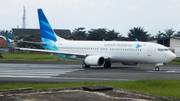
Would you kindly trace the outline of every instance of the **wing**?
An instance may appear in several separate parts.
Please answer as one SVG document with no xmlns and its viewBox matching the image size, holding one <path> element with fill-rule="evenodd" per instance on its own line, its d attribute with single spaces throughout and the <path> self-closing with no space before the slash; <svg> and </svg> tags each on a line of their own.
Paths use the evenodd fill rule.
<svg viewBox="0 0 180 101">
<path fill-rule="evenodd" d="M 49 50 L 39 49 L 25 48 L 14 47 L 10 42 L 8 38 L 6 36 L 6 39 L 10 47 L 17 50 L 31 51 L 42 52 L 53 54 L 59 54 L 66 55 L 64 57 L 76 56 L 76 58 L 85 58 L 86 56 L 93 55 L 98 55 L 96 54 L 91 54 L 85 53 L 87 54 L 83 53 L 78 53 L 72 52 L 58 51 Z M 110 59 L 111 58 L 106 55 L 101 55 L 106 59 Z M 43 43 L 42 45 L 44 45 Z"/>
<path fill-rule="evenodd" d="M 68 55 L 65 57 L 70 56 L 76 56 L 83 57 L 87 56 L 87 54 L 75 53 L 71 53 L 73 52 L 69 53 L 70 52 L 57 51 L 48 50 L 38 49 L 24 48 L 16 48 L 14 49 L 20 50 L 31 51 L 42 52 L 54 54 L 59 54 Z"/>
<path fill-rule="evenodd" d="M 19 50 L 32 51 L 40 52 L 44 52 L 54 54 L 61 54 L 69 56 L 79 56 L 83 57 L 88 56 L 86 54 L 74 53 L 65 52 L 61 51 L 54 51 L 50 50 L 38 49 L 24 48 L 15 47 L 10 43 L 9 39 L 5 36 L 9 46 L 14 49 Z M 43 43 L 43 45 L 44 45 L 44 44 Z"/>
</svg>

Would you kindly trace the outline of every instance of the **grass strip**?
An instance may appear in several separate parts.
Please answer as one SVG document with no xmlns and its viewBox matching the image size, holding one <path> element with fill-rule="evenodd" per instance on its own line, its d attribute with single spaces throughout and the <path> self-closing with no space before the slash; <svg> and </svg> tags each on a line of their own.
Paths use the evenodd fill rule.
<svg viewBox="0 0 180 101">
<path fill-rule="evenodd" d="M 64 58 L 57 56 L 50 56 L 50 54 L 2 54 L 3 58 L 0 58 L 0 61 L 55 61 L 70 62 L 78 62 L 81 60 L 72 60 Z M 177 58 L 172 61 L 168 63 L 170 64 L 180 64 L 180 58 Z"/>
<path fill-rule="evenodd" d="M 175 59 L 168 63 L 171 64 L 180 64 L 180 58 L 177 58 Z"/>
<path fill-rule="evenodd" d="M 62 58 L 58 56 L 50 56 L 50 54 L 2 54 L 3 58 L 0 58 L 0 61 L 64 61 L 62 62 L 67 61 L 69 61 L 74 62 L 78 60 L 72 60 L 64 58 Z"/>
<path fill-rule="evenodd" d="M 146 93 L 163 96 L 169 97 L 173 97 L 180 98 L 180 80 L 161 79 L 144 79 L 142 80 L 129 81 L 119 82 L 91 82 L 73 83 L 64 83 L 42 84 L 36 84 L 24 83 L 6 84 L 0 85 L 0 90 L 11 89 L 24 88 L 29 87 L 33 87 L 35 89 L 43 89 L 54 88 L 71 87 L 83 86 L 100 85 L 111 86 L 113 87 L 125 89 L 141 92 Z"/>
</svg>

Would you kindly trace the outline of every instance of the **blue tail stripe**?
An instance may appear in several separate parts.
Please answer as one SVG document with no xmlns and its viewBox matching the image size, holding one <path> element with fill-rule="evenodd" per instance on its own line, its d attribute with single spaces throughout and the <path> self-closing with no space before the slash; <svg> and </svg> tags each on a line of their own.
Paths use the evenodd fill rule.
<svg viewBox="0 0 180 101">
<path fill-rule="evenodd" d="M 50 25 L 46 22 L 40 21 L 41 23 L 40 24 L 42 25 L 40 25 L 43 30 L 46 30 L 52 33 L 53 35 L 54 33 Z"/>
<path fill-rule="evenodd" d="M 40 29 L 41 33 L 45 33 L 47 34 L 41 34 L 41 38 L 42 37 L 46 39 L 49 39 L 55 41 L 57 41 L 53 38 L 55 37 L 51 34 L 52 33 L 45 30 L 41 30 Z M 43 41 L 43 40 L 42 39 L 42 41 Z"/>
<path fill-rule="evenodd" d="M 53 41 L 57 41 L 56 37 L 53 30 L 50 25 L 43 12 L 42 9 L 38 9 L 38 13 L 39 19 L 40 28 L 41 36 L 47 39 L 49 39 Z"/>
</svg>

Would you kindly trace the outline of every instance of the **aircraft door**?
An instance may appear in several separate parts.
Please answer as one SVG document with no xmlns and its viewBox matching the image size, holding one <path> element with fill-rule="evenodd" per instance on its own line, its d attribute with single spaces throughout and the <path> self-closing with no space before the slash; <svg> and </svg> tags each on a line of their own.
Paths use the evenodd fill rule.
<svg viewBox="0 0 180 101">
<path fill-rule="evenodd" d="M 148 47 L 147 52 L 147 56 L 151 56 L 152 54 L 152 47 Z"/>
<path fill-rule="evenodd" d="M 166 57 L 166 52 L 165 54 L 165 59 Z"/>
</svg>

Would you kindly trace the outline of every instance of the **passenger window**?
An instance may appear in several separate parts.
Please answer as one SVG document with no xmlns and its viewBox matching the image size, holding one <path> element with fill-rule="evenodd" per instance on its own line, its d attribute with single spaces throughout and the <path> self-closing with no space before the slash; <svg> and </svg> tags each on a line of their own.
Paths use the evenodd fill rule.
<svg viewBox="0 0 180 101">
<path fill-rule="evenodd" d="M 160 49 L 159 47 L 158 51 L 170 51 L 167 49 Z"/>
<path fill-rule="evenodd" d="M 170 51 L 168 49 L 164 49 L 164 51 Z"/>
</svg>

